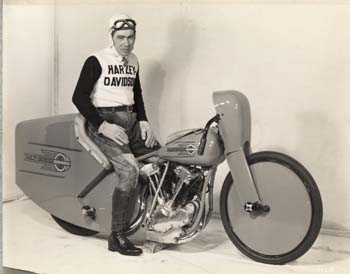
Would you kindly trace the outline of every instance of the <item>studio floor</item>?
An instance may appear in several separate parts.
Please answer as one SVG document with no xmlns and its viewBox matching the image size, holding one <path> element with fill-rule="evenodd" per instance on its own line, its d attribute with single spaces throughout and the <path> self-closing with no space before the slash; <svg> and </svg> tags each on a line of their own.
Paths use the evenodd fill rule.
<svg viewBox="0 0 350 274">
<path fill-rule="evenodd" d="M 107 235 L 99 235 L 95 237 L 81 237 L 70 234 L 61 229 L 46 212 L 41 209 L 28 199 L 22 199 L 3 204 L 3 257 L 4 273 L 20 273 L 12 269 L 18 269 L 36 273 L 55 274 L 93 274 L 100 273 L 107 274 L 122 273 L 162 274 L 201 273 L 205 274 L 230 273 L 267 273 L 271 274 L 278 273 L 349 273 L 350 263 L 350 238 L 325 234 L 321 234 L 314 245 L 304 256 L 293 262 L 282 266 L 268 265 L 257 263 L 240 254 L 227 237 L 223 229 L 220 219 L 214 217 L 205 230 L 196 238 L 192 242 L 153 253 L 146 250 L 142 256 L 136 257 L 124 256 L 107 251 Z M 138 233 L 132 237 L 135 243 L 140 245 L 143 241 L 142 233 Z"/>
</svg>

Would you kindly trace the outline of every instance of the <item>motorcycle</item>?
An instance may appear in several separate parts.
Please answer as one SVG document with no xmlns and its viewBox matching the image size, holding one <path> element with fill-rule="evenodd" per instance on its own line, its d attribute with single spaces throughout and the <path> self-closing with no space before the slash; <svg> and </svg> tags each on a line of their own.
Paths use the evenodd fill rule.
<svg viewBox="0 0 350 274">
<path fill-rule="evenodd" d="M 207 122 L 204 128 L 193 129 L 176 132 L 168 137 L 166 144 L 156 151 L 136 158 L 140 165 L 140 174 L 136 194 L 132 197 L 135 207 L 129 209 L 127 235 L 134 234 L 141 226 L 146 232 L 146 240 L 170 244 L 180 244 L 192 241 L 206 226 L 212 217 L 214 179 L 218 165 L 226 160 L 230 170 L 223 184 L 220 194 L 220 214 L 225 231 L 232 242 L 243 254 L 258 262 L 270 264 L 284 264 L 297 259 L 309 250 L 319 235 L 323 216 L 321 196 L 314 179 L 304 166 L 289 156 L 277 152 L 267 151 L 253 153 L 250 146 L 251 130 L 251 116 L 249 102 L 245 95 L 237 91 L 219 91 L 213 93 L 213 102 L 217 114 Z M 40 207 L 48 212 L 63 229 L 76 235 L 91 236 L 100 232 L 110 233 L 112 196 L 115 184 L 112 165 L 105 156 L 86 134 L 86 120 L 79 114 L 67 114 L 20 122 L 16 128 L 16 183 L 28 197 Z"/>
</svg>

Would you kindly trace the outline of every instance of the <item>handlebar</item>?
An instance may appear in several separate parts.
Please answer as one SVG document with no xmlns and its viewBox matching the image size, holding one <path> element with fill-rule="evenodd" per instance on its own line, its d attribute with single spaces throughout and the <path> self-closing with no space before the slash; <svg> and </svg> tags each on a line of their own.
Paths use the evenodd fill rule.
<svg viewBox="0 0 350 274">
<path fill-rule="evenodd" d="M 220 120 L 220 116 L 217 114 L 208 121 L 204 129 L 203 130 L 203 134 L 199 144 L 198 152 L 197 150 L 198 155 L 203 155 L 204 153 L 205 148 L 206 144 L 208 131 L 212 123 L 217 122 Z"/>
</svg>

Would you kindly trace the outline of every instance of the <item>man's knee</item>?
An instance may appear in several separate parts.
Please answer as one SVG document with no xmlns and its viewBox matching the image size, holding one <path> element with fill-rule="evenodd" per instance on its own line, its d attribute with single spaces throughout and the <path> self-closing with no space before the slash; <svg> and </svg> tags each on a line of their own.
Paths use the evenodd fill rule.
<svg viewBox="0 0 350 274">
<path fill-rule="evenodd" d="M 117 189 L 124 192 L 131 192 L 132 189 L 134 189 L 134 184 L 120 183 L 122 184 L 118 184 L 116 187 L 116 189 Z"/>
<path fill-rule="evenodd" d="M 121 179 L 131 181 L 135 181 L 138 176 L 139 172 L 138 169 L 133 166 L 129 166 L 129 167 L 122 170 L 118 170 L 119 177 L 121 177 Z"/>
<path fill-rule="evenodd" d="M 136 159 L 135 158 L 132 154 L 123 154 L 113 158 L 111 162 L 112 162 L 114 166 L 116 174 L 117 174 L 119 178 L 117 188 L 123 191 L 129 191 L 136 186 L 137 180 L 138 180 L 139 170 Z"/>
<path fill-rule="evenodd" d="M 139 168 L 138 163 L 134 155 L 130 153 L 126 153 L 128 154 L 122 154 L 122 155 L 127 162 L 137 170 L 137 172 L 139 172 Z"/>
</svg>

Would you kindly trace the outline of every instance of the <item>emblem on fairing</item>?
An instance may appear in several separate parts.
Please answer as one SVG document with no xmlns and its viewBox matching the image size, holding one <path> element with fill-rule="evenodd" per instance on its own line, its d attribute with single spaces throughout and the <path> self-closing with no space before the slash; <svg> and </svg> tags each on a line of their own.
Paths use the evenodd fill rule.
<svg viewBox="0 0 350 274">
<path fill-rule="evenodd" d="M 178 156 L 181 157 L 194 157 L 196 152 L 198 151 L 198 145 L 197 145 L 194 143 L 182 142 L 178 142 L 180 143 L 175 143 L 175 146 L 170 147 L 172 146 L 167 147 L 167 151 L 170 152 L 174 152 L 178 154 L 174 157 Z"/>
<path fill-rule="evenodd" d="M 186 148 L 187 153 L 191 155 L 195 154 L 197 152 L 198 148 L 198 147 L 192 144 L 189 144 Z"/>
<path fill-rule="evenodd" d="M 41 169 L 44 170 L 56 172 L 65 172 L 69 170 L 71 166 L 71 162 L 68 156 L 65 154 L 61 152 L 46 150 L 42 149 L 42 154 L 40 154 L 24 153 L 25 157 L 25 161 L 33 162 L 42 164 L 42 165 Z"/>
</svg>

